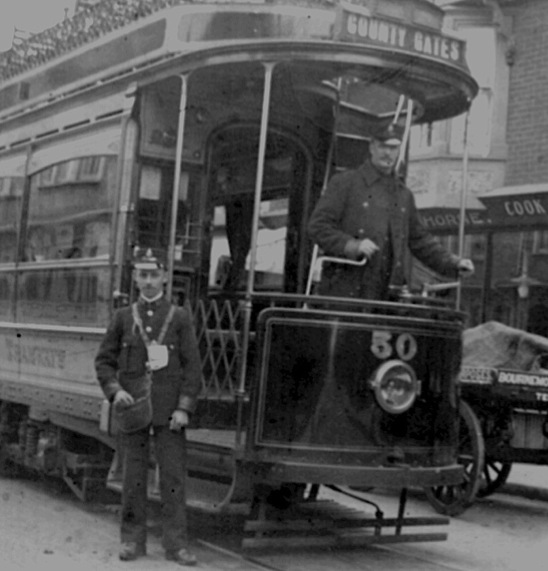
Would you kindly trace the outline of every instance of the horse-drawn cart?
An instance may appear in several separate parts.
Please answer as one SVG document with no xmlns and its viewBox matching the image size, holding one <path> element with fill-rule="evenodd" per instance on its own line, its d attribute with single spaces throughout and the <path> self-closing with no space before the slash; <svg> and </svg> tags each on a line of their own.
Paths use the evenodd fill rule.
<svg viewBox="0 0 548 571">
<path fill-rule="evenodd" d="M 465 331 L 463 337 L 463 357 L 460 378 L 460 440 L 459 449 L 460 461 L 465 467 L 465 481 L 459 485 L 443 486 L 427 489 L 426 493 L 430 502 L 437 511 L 446 515 L 458 515 L 474 502 L 476 497 L 485 497 L 499 489 L 507 480 L 513 463 L 548 464 L 548 339 L 494 322 L 489 322 Z"/>
</svg>

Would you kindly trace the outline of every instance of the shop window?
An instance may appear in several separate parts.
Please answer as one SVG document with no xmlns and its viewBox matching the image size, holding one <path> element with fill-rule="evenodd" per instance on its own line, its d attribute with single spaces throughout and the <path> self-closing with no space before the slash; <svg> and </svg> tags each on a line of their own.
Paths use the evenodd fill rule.
<svg viewBox="0 0 548 571">
<path fill-rule="evenodd" d="M 87 157 L 81 159 L 80 169 L 78 178 L 82 181 L 97 182 L 102 179 L 105 162 L 105 157 L 97 156 Z"/>
<path fill-rule="evenodd" d="M 77 179 L 78 174 L 79 160 L 71 160 L 60 164 L 56 166 L 55 181 L 56 184 L 61 184 L 73 182 Z"/>
<path fill-rule="evenodd" d="M 548 254 L 548 230 L 539 230 L 534 232 L 533 237 L 533 254 Z"/>
</svg>

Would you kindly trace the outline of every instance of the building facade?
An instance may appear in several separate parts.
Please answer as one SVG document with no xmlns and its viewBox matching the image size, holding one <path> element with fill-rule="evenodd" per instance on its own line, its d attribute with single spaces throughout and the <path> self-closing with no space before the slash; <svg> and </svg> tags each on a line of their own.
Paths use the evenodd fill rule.
<svg viewBox="0 0 548 571">
<path fill-rule="evenodd" d="M 443 239 L 454 250 L 472 257 L 477 269 L 476 275 L 463 284 L 463 306 L 470 314 L 470 325 L 494 319 L 548 337 L 548 104 L 545 97 L 548 86 L 548 64 L 546 58 L 548 39 L 548 3 L 542 0 L 468 0 L 458 1 L 436 0 L 446 11 L 446 27 L 467 41 L 468 62 L 480 89 L 468 115 L 432 127 L 426 126 L 414 128 L 408 181 L 416 194 L 424 224 Z M 458 237 L 463 192 L 465 197 L 465 238 L 461 244 Z"/>
</svg>

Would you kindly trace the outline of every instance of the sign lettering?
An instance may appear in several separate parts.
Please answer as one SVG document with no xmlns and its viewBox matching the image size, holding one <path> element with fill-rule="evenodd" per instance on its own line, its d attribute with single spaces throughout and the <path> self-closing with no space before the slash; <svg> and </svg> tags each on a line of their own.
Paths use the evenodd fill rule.
<svg viewBox="0 0 548 571">
<path fill-rule="evenodd" d="M 486 206 L 489 213 L 489 217 L 494 227 L 513 227 L 527 225 L 545 224 L 548 211 L 548 195 L 545 190 L 540 192 L 498 196 L 490 196 L 489 194 L 479 197 L 482 203 Z"/>
<path fill-rule="evenodd" d="M 497 370 L 495 369 L 484 367 L 477 367 L 463 366 L 459 378 L 460 382 L 465 383 L 474 384 L 489 385 L 493 383 L 497 375 Z"/>
<path fill-rule="evenodd" d="M 429 230 L 442 229 L 458 229 L 460 224 L 460 212 L 456 209 L 446 209 L 441 208 L 437 209 L 430 209 L 419 211 L 419 217 L 424 227 Z M 491 223 L 486 214 L 486 211 L 473 210 L 467 210 L 464 217 L 465 225 L 472 227 L 487 226 Z"/>
<path fill-rule="evenodd" d="M 504 209 L 509 216 L 523 216 L 542 215 L 546 215 L 547 211 L 539 199 L 526 199 L 522 200 L 509 200 L 504 203 Z"/>
<path fill-rule="evenodd" d="M 36 345 L 23 345 L 6 338 L 7 357 L 8 361 L 16 362 L 22 364 L 55 369 L 64 369 L 65 363 L 66 351 L 59 349 L 52 349 Z"/>
<path fill-rule="evenodd" d="M 548 376 L 544 376 L 524 373 L 509 372 L 499 371 L 498 382 L 501 384 L 507 384 L 548 388 Z"/>
<path fill-rule="evenodd" d="M 458 39 L 444 36 L 435 32 L 430 32 L 400 23 L 375 17 L 350 10 L 345 8 L 342 12 L 342 23 L 340 33 L 340 39 L 350 41 L 357 41 L 364 43 L 379 44 L 398 48 L 441 60 L 464 65 L 464 42 Z"/>
</svg>

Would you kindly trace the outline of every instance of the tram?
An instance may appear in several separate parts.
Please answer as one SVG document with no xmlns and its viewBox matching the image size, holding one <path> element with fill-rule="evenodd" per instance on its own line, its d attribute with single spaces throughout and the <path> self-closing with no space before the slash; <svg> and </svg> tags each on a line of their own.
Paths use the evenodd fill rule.
<svg viewBox="0 0 548 571">
<path fill-rule="evenodd" d="M 168 297 L 192 310 L 202 358 L 203 384 L 196 413 L 187 432 L 191 504 L 216 513 L 245 513 L 246 546 L 313 543 L 317 545 L 446 539 L 446 532 L 408 532 L 406 528 L 449 523 L 445 517 L 409 517 L 405 511 L 408 488 L 458 485 L 464 476 L 457 455 L 458 415 L 457 384 L 464 314 L 440 301 L 403 292 L 393 303 L 316 296 L 312 279 L 324 260 L 306 235 L 306 222 L 330 175 L 360 163 L 367 151 L 368 133 L 383 121 L 398 121 L 407 126 L 450 118 L 467 110 L 478 88 L 466 68 L 464 42 L 441 32 L 443 12 L 430 1 L 246 0 L 240 2 L 167 0 L 103 0 L 0 56 L 0 461 L 5 472 L 22 466 L 61 477 L 83 501 L 92 498 L 104 488 L 120 487 L 117 432 L 94 376 L 93 359 L 113 309 L 132 300 L 131 259 L 134 247 L 164 248 L 169 258 Z M 401 491 L 398 513 L 389 519 L 379 510 L 369 518 L 329 511 L 318 499 L 323 485 L 339 490 L 377 486 Z"/>
</svg>

